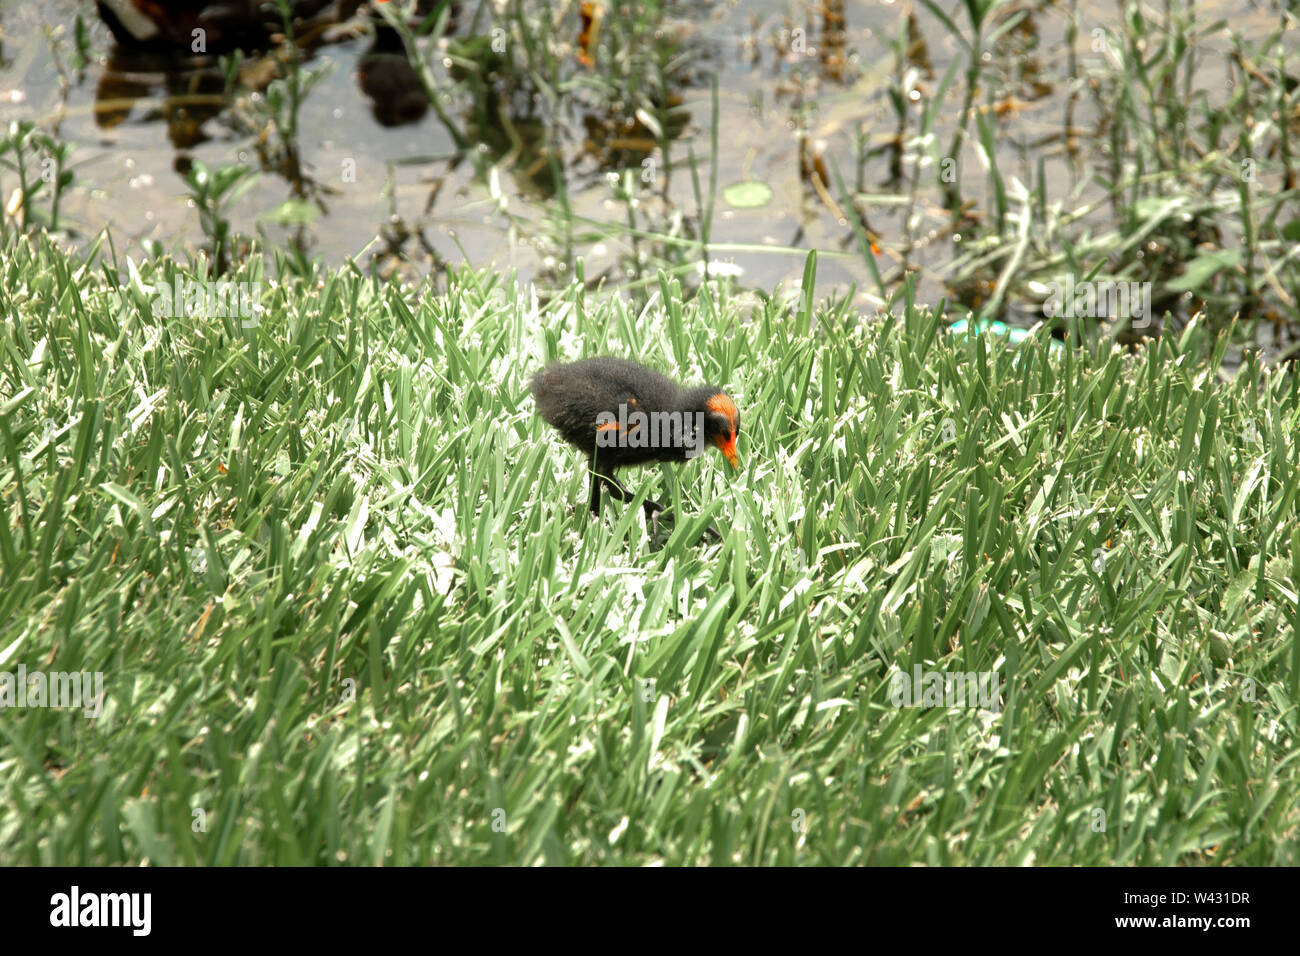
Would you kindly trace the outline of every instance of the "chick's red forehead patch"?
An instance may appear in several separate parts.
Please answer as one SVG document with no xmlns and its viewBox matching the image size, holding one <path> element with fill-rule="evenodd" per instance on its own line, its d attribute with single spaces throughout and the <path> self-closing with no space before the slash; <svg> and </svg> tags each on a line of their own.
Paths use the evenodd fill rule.
<svg viewBox="0 0 1300 956">
<path fill-rule="evenodd" d="M 706 402 L 706 407 L 711 411 L 722 415 L 727 418 L 730 423 L 732 432 L 737 432 L 738 414 L 735 404 L 728 395 L 720 393 L 709 398 Z"/>
</svg>

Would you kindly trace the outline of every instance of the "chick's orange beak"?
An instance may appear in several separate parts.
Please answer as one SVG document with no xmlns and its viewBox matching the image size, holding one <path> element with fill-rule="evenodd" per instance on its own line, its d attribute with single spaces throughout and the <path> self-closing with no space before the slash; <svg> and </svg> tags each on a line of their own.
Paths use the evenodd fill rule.
<svg viewBox="0 0 1300 956">
<path fill-rule="evenodd" d="M 739 468 L 739 463 L 735 445 L 737 433 L 733 432 L 728 435 L 720 435 L 714 436 L 713 441 L 719 448 L 726 459 L 733 468 Z"/>
</svg>

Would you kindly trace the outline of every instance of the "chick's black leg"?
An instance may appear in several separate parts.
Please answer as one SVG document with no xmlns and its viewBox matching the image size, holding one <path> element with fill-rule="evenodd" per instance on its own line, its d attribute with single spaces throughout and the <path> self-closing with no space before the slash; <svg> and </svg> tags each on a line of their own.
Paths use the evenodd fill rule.
<svg viewBox="0 0 1300 956">
<path fill-rule="evenodd" d="M 632 501 L 635 495 L 617 480 L 612 471 L 606 475 L 599 474 L 592 468 L 592 490 L 591 509 L 594 516 L 599 514 L 599 487 L 602 483 L 617 500 L 624 502 Z M 667 513 L 668 509 L 656 501 L 647 499 L 643 504 L 646 519 L 651 527 L 652 537 L 658 538 L 658 522 L 660 513 Z M 704 530 L 704 534 L 717 542 L 723 538 L 711 523 Z"/>
<path fill-rule="evenodd" d="M 660 513 L 671 515 L 671 511 L 656 501 L 646 499 L 644 503 L 645 516 L 652 529 L 652 534 L 657 540 L 658 534 L 658 522 Z M 607 483 L 613 493 L 623 501 L 629 501 L 634 497 L 631 492 L 615 482 L 611 485 Z M 716 541 L 722 541 L 722 537 L 710 522 L 704 530 L 704 534 Z"/>
<path fill-rule="evenodd" d="M 600 491 L 602 483 L 616 499 L 623 502 L 632 500 L 634 495 L 616 479 L 612 470 L 607 474 L 603 474 L 597 471 L 594 464 L 589 464 L 589 470 L 592 480 L 591 493 L 589 507 L 592 514 L 598 517 L 600 509 Z M 647 518 L 654 511 L 662 510 L 662 506 L 648 500 L 645 504 Z"/>
<path fill-rule="evenodd" d="M 618 481 L 612 468 L 607 475 L 598 473 L 593 462 L 589 467 L 592 477 L 591 511 L 594 516 L 599 514 L 600 487 L 602 483 L 617 500 L 624 502 L 632 501 L 636 495 Z M 661 513 L 668 513 L 668 509 L 657 501 L 647 499 L 643 504 L 645 517 L 651 528 L 652 537 L 657 539 L 659 535 L 658 522 Z M 704 530 L 704 535 L 718 542 L 722 537 L 711 523 Z"/>
<path fill-rule="evenodd" d="M 620 501 L 625 502 L 631 501 L 635 497 L 633 493 L 620 483 L 612 473 L 599 477 L 613 496 Z M 643 505 L 644 513 L 651 526 L 653 535 L 657 538 L 658 532 L 657 524 L 659 512 L 664 511 L 664 507 L 656 501 L 646 500 Z M 597 494 L 593 490 L 593 495 Z"/>
<path fill-rule="evenodd" d="M 600 512 L 600 498 L 601 478 L 593 469 L 589 469 L 591 476 L 591 493 L 589 505 L 590 514 L 594 517 L 598 517 Z"/>
</svg>

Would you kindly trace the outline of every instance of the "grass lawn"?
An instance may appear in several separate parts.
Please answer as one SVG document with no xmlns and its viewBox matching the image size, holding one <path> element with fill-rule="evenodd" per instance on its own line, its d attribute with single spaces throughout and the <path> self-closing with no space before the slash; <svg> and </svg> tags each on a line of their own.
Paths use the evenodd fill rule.
<svg viewBox="0 0 1300 956">
<path fill-rule="evenodd" d="M 262 278 L 258 256 L 231 280 L 262 284 L 257 319 L 161 316 L 156 287 L 195 277 L 165 259 L 131 268 L 126 286 L 106 244 L 74 260 L 43 238 L 12 240 L 0 260 L 0 670 L 103 672 L 102 714 L 35 706 L 0 709 L 0 862 L 40 864 L 540 864 L 1300 864 L 1297 605 L 1300 381 L 1249 362 L 1233 373 L 1221 365 L 1227 346 L 1197 324 L 1131 352 L 1101 342 L 1061 348 L 1039 333 L 1016 347 L 995 336 L 953 337 L 944 317 L 899 299 L 877 317 L 796 294 L 755 305 L 707 288 L 687 306 L 667 281 L 642 313 L 580 288 L 543 302 L 498 275 L 459 273 L 420 293 L 345 270 L 285 284 Z M 741 471 L 730 474 L 719 455 L 625 475 L 634 490 L 672 504 L 681 518 L 662 542 L 651 541 L 639 506 L 609 504 L 599 524 L 587 517 L 584 461 L 537 419 L 525 383 L 545 361 L 599 353 L 638 357 L 680 377 L 724 386 L 742 409 Z M 999 686 L 989 706 L 898 706 L 898 676 L 995 673 Z M 693 544 L 710 519 L 722 542 Z"/>
</svg>

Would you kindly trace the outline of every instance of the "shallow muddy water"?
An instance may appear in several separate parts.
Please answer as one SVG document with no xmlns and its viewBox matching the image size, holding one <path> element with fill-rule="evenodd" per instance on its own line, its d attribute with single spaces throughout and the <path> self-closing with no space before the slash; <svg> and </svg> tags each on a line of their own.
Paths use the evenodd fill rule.
<svg viewBox="0 0 1300 956">
<path fill-rule="evenodd" d="M 961 106 L 965 51 L 927 7 L 898 0 L 849 0 L 840 4 L 747 0 L 675 5 L 661 29 L 673 32 L 680 55 L 676 132 L 665 151 L 604 132 L 581 70 L 569 64 L 576 92 L 553 109 L 556 166 L 530 151 L 530 130 L 517 116 L 509 135 L 523 147 L 506 156 L 477 144 L 487 161 L 451 163 L 455 143 L 434 113 L 390 90 L 375 105 L 363 92 L 371 41 L 368 31 L 336 28 L 304 64 L 322 75 L 303 100 L 296 139 L 303 173 L 315 184 L 306 203 L 289 177 L 265 168 L 254 186 L 228 209 L 234 230 L 274 246 L 297 238 L 308 254 L 416 275 L 462 261 L 549 283 L 566 280 L 564 216 L 552 175 L 558 166 L 573 216 L 572 253 L 584 261 L 585 274 L 616 284 L 634 281 L 628 206 L 610 180 L 627 167 L 640 193 L 632 219 L 651 262 L 673 259 L 653 235 L 698 236 L 702 217 L 690 171 L 692 157 L 707 188 L 714 126 L 710 76 L 718 77 L 716 187 L 710 234 L 712 266 L 754 290 L 798 283 L 807 249 L 819 249 L 819 291 L 841 293 L 853 282 L 863 308 L 879 300 L 837 182 L 855 194 L 887 288 L 896 288 L 905 266 L 917 272 L 918 299 L 971 298 L 971 290 L 953 289 L 949 268 L 964 238 L 952 222 L 936 175 L 917 161 L 918 118 L 955 60 L 963 63 L 940 105 L 934 135 L 944 144 L 953 137 Z M 4 120 L 31 119 L 74 147 L 75 184 L 63 199 L 64 224 L 83 240 L 110 223 L 120 255 L 199 249 L 205 238 L 183 174 L 189 163 L 259 165 L 252 115 L 266 93 L 245 91 L 231 99 L 213 62 L 179 71 L 119 49 L 92 3 L 55 0 L 37 5 L 3 2 L 0 102 Z M 1097 207 L 1089 219 L 1100 229 L 1112 213 L 1094 179 L 1104 142 L 1094 136 L 1100 119 L 1084 88 L 1095 29 L 1114 28 L 1117 5 L 1049 3 L 1007 5 L 995 17 L 1029 13 L 986 50 L 976 102 L 996 116 L 995 163 L 1005 179 L 1030 184 L 1041 167 L 1053 199 Z M 992 196 L 972 134 L 963 152 L 962 193 L 975 217 L 987 215 Z M 1230 29 L 1246 37 L 1264 37 L 1279 21 L 1271 5 L 1233 4 Z M 1221 95 L 1226 70 L 1214 56 L 1231 46 L 1224 32 L 1206 39 L 1196 85 Z M 767 185 L 771 199 L 755 208 L 729 202 L 725 188 L 746 180 Z M 553 7 L 578 56 L 583 25 L 577 3 Z M 473 107 L 460 96 L 446 100 L 447 111 L 472 126 Z M 90 59 L 77 68 L 78 17 L 85 28 Z M 259 63 L 250 59 L 244 76 L 257 88 Z M 457 37 L 471 36 L 473 22 L 458 16 Z M 961 3 L 939 4 L 964 25 Z M 891 88 L 905 96 L 900 134 L 900 113 Z M 8 197 L 13 177 L 0 181 Z"/>
</svg>

